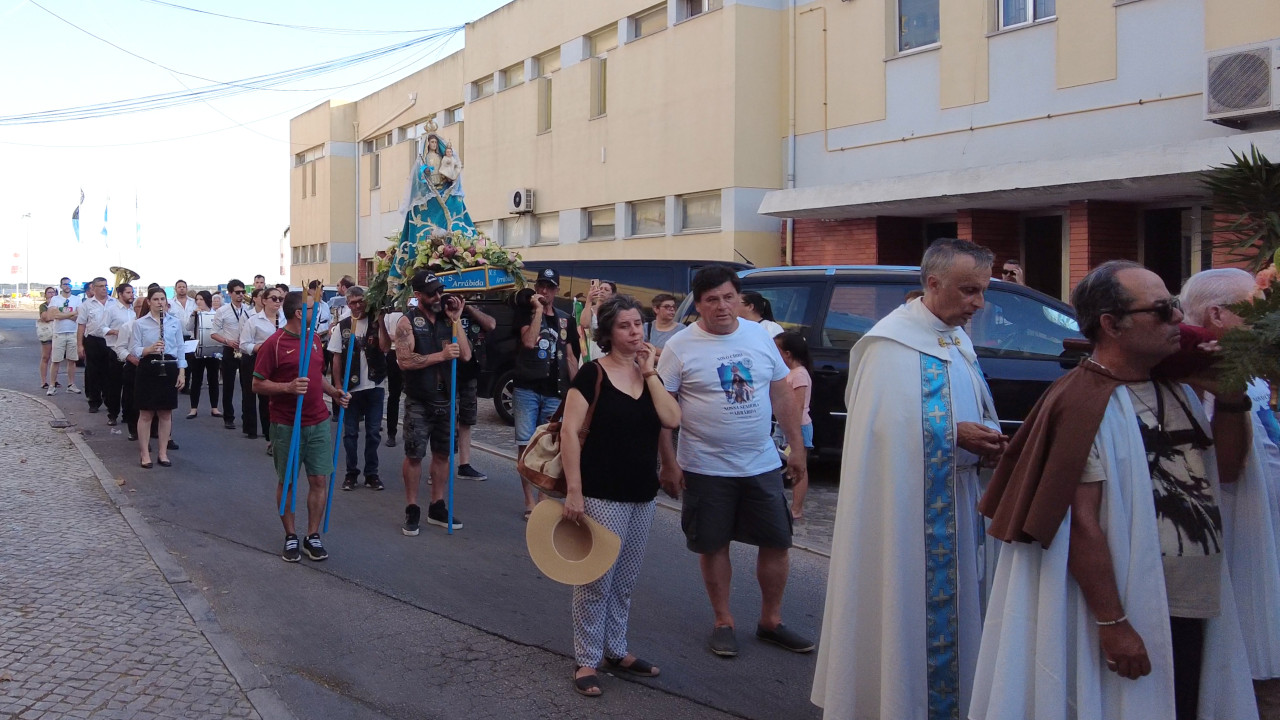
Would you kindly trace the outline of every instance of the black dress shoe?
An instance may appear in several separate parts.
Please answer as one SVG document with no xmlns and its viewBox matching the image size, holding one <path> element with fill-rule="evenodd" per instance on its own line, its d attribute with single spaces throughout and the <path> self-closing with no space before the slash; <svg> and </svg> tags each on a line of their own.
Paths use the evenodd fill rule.
<svg viewBox="0 0 1280 720">
<path fill-rule="evenodd" d="M 93 406 L 89 406 L 88 412 L 91 414 L 95 414 L 99 412 L 99 407 Z"/>
<path fill-rule="evenodd" d="M 117 419 L 114 417 L 109 417 L 107 423 L 108 426 L 116 426 L 118 423 Z"/>
<path fill-rule="evenodd" d="M 167 450 L 177 450 L 181 448 L 178 443 L 172 439 L 169 439 L 167 443 Z"/>
<path fill-rule="evenodd" d="M 130 431 L 127 436 L 127 440 L 131 442 L 137 441 L 138 437 L 136 433 Z"/>
<path fill-rule="evenodd" d="M 151 469 L 153 466 L 152 462 L 141 462 L 140 467 L 144 469 Z"/>
<path fill-rule="evenodd" d="M 171 461 L 162 459 L 158 460 L 158 464 L 163 467 L 171 467 L 172 465 Z"/>
<path fill-rule="evenodd" d="M 245 433 L 244 437 L 251 440 L 255 440 L 259 438 L 258 434 L 254 433 Z"/>
<path fill-rule="evenodd" d="M 235 430 L 237 426 L 233 423 L 229 422 L 225 422 L 224 424 L 224 428 L 230 430 Z"/>
</svg>

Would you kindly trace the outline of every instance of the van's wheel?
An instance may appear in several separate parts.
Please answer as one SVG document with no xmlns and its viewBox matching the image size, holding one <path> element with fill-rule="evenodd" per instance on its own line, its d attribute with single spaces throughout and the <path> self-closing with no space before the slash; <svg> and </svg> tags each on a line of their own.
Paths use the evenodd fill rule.
<svg viewBox="0 0 1280 720">
<path fill-rule="evenodd" d="M 496 390 L 493 394 L 493 401 L 496 412 L 505 424 L 514 425 L 513 400 L 514 385 L 513 381 L 514 371 L 507 371 L 500 376 L 495 385 Z"/>
</svg>

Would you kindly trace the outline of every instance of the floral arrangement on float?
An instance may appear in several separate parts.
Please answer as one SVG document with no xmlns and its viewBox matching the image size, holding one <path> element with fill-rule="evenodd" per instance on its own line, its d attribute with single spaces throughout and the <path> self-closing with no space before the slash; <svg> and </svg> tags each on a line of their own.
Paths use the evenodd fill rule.
<svg viewBox="0 0 1280 720">
<path fill-rule="evenodd" d="M 1262 378 L 1270 384 L 1272 410 L 1280 403 L 1280 289 L 1277 285 L 1277 268 L 1280 264 L 1280 164 L 1269 161 L 1255 146 L 1247 153 L 1232 152 L 1233 161 L 1207 171 L 1203 178 L 1204 187 L 1212 194 L 1215 216 L 1224 219 L 1214 224 L 1215 237 L 1225 238 L 1214 245 L 1239 261 L 1246 262 L 1255 275 L 1260 292 L 1256 298 L 1230 307 L 1245 321 L 1242 325 L 1226 332 L 1219 342 L 1220 350 L 1217 364 L 1225 390 L 1241 392 L 1253 378 Z"/>
</svg>

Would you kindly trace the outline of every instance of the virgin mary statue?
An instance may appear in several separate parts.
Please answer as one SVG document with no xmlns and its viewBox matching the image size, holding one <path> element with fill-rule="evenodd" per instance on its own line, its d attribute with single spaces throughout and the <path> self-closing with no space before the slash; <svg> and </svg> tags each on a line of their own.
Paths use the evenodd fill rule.
<svg viewBox="0 0 1280 720">
<path fill-rule="evenodd" d="M 393 276 L 404 276 L 407 268 L 413 267 L 419 242 L 437 236 L 451 236 L 456 233 L 475 238 L 477 232 L 466 208 L 462 185 L 462 164 L 453 149 L 438 134 L 430 133 L 415 169 L 410 196 L 409 207 L 401 234 L 397 260 L 390 271 Z"/>
</svg>

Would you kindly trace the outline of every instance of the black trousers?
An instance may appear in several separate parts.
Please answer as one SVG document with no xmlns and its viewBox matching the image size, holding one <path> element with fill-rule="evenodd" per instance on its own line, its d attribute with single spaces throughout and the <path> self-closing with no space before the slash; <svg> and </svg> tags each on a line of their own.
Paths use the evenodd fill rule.
<svg viewBox="0 0 1280 720">
<path fill-rule="evenodd" d="M 234 410 L 234 395 L 237 384 L 236 379 L 241 366 L 240 360 L 235 357 L 235 350 L 227 346 L 223 346 L 223 357 L 221 362 L 222 396 L 223 423 L 234 424 L 235 415 Z"/>
<path fill-rule="evenodd" d="M 386 399 L 386 419 L 387 435 L 393 439 L 397 436 L 401 403 L 401 397 L 403 390 L 403 376 L 396 359 L 395 351 L 391 351 L 386 354 L 387 362 L 387 373 L 388 391 Z"/>
<path fill-rule="evenodd" d="M 106 381 L 104 391 L 104 401 L 109 417 L 114 418 L 119 417 L 124 400 L 122 393 L 122 380 L 124 368 L 127 363 L 118 360 L 114 353 L 108 350 Z"/>
<path fill-rule="evenodd" d="M 218 409 L 219 379 L 220 363 L 218 358 L 212 357 L 200 358 L 189 355 L 189 369 L 191 373 L 190 400 L 190 409 L 195 410 L 199 408 L 201 387 L 204 383 L 207 375 L 210 408 Z"/>
<path fill-rule="evenodd" d="M 122 417 L 131 435 L 136 436 L 137 430 L 138 411 L 135 406 L 134 401 L 136 366 L 126 361 L 123 365 L 121 375 L 122 381 L 121 385 L 122 389 L 121 397 L 122 411 Z"/>
<path fill-rule="evenodd" d="M 107 390 L 109 364 L 114 360 L 114 354 L 108 349 L 105 339 L 92 336 L 84 336 L 85 354 L 85 397 L 90 407 L 95 409 L 104 404 L 104 396 Z"/>
<path fill-rule="evenodd" d="M 260 424 L 262 429 L 262 434 L 269 439 L 269 397 L 265 395 L 259 396 L 252 392 L 252 384 L 255 359 L 253 355 L 246 355 L 241 358 L 241 386 L 243 407 L 242 412 L 242 430 L 247 435 L 256 435 Z"/>
<path fill-rule="evenodd" d="M 1203 660 L 1205 619 L 1172 617 L 1170 621 L 1173 659 L 1176 720 L 1197 720 L 1200 685 Z"/>
</svg>

